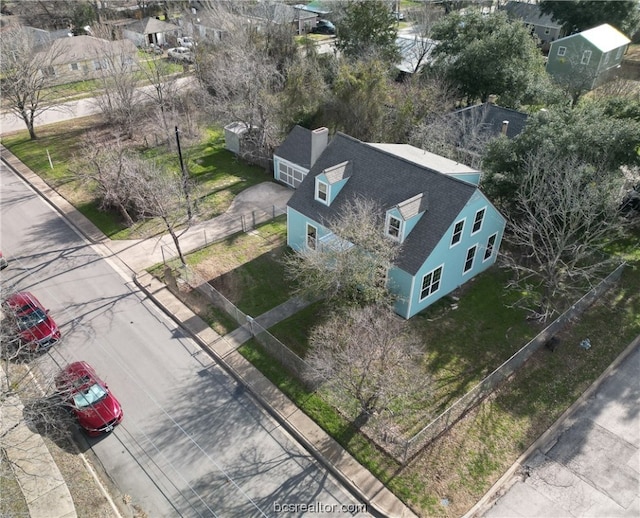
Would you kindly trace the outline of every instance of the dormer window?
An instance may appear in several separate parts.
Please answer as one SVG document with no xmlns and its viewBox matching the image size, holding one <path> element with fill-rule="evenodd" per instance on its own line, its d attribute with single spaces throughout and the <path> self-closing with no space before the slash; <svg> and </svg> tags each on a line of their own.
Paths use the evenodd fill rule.
<svg viewBox="0 0 640 518">
<path fill-rule="evenodd" d="M 316 200 L 328 205 L 328 185 L 321 181 L 316 178 L 316 189 L 315 198 Z"/>
<path fill-rule="evenodd" d="M 398 218 L 388 214 L 386 228 L 386 234 L 391 237 L 397 240 L 400 240 L 401 236 L 402 225 L 402 221 Z"/>
</svg>

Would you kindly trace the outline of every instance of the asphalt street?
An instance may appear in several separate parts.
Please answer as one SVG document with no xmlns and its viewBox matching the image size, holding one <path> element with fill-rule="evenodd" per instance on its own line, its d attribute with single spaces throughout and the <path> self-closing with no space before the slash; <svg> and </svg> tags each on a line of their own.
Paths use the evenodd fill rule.
<svg viewBox="0 0 640 518">
<path fill-rule="evenodd" d="M 12 262 L 2 275 L 19 289 L 33 291 L 60 325 L 64 340 L 51 350 L 51 366 L 84 359 L 95 366 L 124 407 L 124 422 L 109 436 L 91 442 L 91 447 L 122 494 L 127 495 L 150 517 L 177 516 L 209 517 L 301 516 L 299 505 L 316 505 L 316 516 L 357 516 L 359 503 L 246 394 L 237 383 L 134 287 L 110 260 L 105 260 L 94 247 L 83 240 L 52 208 L 2 165 L 0 171 L 2 199 L 0 217 L 1 250 Z"/>
</svg>

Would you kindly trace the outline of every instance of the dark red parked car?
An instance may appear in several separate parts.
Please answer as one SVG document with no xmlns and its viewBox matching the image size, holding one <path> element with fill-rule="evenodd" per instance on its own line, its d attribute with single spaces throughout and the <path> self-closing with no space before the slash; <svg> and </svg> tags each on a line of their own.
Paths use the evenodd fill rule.
<svg viewBox="0 0 640 518">
<path fill-rule="evenodd" d="M 22 343 L 27 345 L 30 352 L 36 352 L 49 348 L 60 340 L 61 335 L 57 325 L 49 315 L 49 310 L 46 310 L 34 295 L 29 292 L 18 292 L 10 296 L 3 304 L 3 310 L 5 317 L 16 326 Z"/>
<path fill-rule="evenodd" d="M 117 399 L 111 394 L 106 383 L 99 378 L 92 366 L 82 360 L 66 366 L 55 378 L 56 387 L 58 391 L 75 414 L 81 427 L 91 436 L 97 436 L 111 431 L 123 420 L 123 410 Z"/>
</svg>

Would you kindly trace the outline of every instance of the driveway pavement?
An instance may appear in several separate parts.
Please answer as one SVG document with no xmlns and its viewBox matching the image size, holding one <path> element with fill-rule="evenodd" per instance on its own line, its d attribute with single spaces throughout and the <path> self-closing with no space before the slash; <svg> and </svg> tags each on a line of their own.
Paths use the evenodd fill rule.
<svg viewBox="0 0 640 518">
<path fill-rule="evenodd" d="M 488 518 L 550 517 L 561 518 L 640 517 L 640 385 L 638 376 L 640 372 L 640 337 L 638 337 L 577 402 L 513 467 L 507 477 L 497 484 L 489 494 L 488 503 L 481 502 L 469 516 L 484 516 Z"/>
</svg>

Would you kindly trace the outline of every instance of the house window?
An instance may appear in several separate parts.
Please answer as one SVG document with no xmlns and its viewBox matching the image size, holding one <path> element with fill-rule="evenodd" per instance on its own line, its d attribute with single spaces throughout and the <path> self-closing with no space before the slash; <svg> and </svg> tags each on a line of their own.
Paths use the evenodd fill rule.
<svg viewBox="0 0 640 518">
<path fill-rule="evenodd" d="M 399 240 L 401 235 L 402 222 L 399 218 L 389 215 L 387 221 L 387 225 L 386 232 L 389 236 Z"/>
<path fill-rule="evenodd" d="M 483 261 L 490 259 L 493 255 L 495 244 L 497 238 L 497 234 L 492 234 L 489 238 L 487 242 L 486 249 L 485 249 Z"/>
<path fill-rule="evenodd" d="M 79 70 L 79 66 L 78 63 L 71 63 L 70 65 L 70 69 L 73 71 L 77 71 Z"/>
<path fill-rule="evenodd" d="M 585 50 L 583 53 L 581 61 L 581 64 L 586 65 L 588 65 L 591 57 L 592 52 L 588 50 Z"/>
<path fill-rule="evenodd" d="M 94 67 L 94 70 L 98 71 L 99 70 L 105 69 L 107 68 L 106 63 L 99 60 L 95 60 L 93 63 Z"/>
<path fill-rule="evenodd" d="M 619 60 L 621 58 L 625 47 L 620 47 L 617 52 L 616 55 L 616 60 Z"/>
<path fill-rule="evenodd" d="M 328 185 L 320 180 L 316 179 L 316 190 L 315 199 L 323 203 L 328 204 Z"/>
<path fill-rule="evenodd" d="M 475 244 L 474 246 L 468 249 L 465 261 L 463 273 L 467 273 L 468 271 L 472 269 L 475 256 L 477 247 Z"/>
<path fill-rule="evenodd" d="M 562 57 L 566 55 L 566 52 L 567 48 L 563 46 L 559 46 L 558 49 L 557 55 Z"/>
<path fill-rule="evenodd" d="M 298 188 L 305 176 L 303 172 L 295 169 L 291 166 L 283 163 L 279 163 L 279 179 L 283 182 L 289 185 L 294 188 Z"/>
<path fill-rule="evenodd" d="M 610 57 L 610 53 L 608 52 L 604 54 L 604 59 L 603 63 L 604 65 L 608 64 Z"/>
<path fill-rule="evenodd" d="M 306 237 L 307 235 L 306 243 L 308 248 L 315 250 L 317 245 L 317 228 L 307 223 Z"/>
<path fill-rule="evenodd" d="M 471 234 L 473 235 L 474 234 L 481 230 L 484 216 L 485 214 L 485 208 L 478 210 L 475 215 L 474 221 Z"/>
<path fill-rule="evenodd" d="M 426 298 L 439 290 L 441 279 L 443 267 L 439 265 L 439 267 L 430 272 L 423 277 L 421 287 L 420 298 L 420 302 Z"/>
<path fill-rule="evenodd" d="M 456 223 L 454 227 L 453 233 L 452 235 L 451 246 L 453 246 L 460 242 L 462 234 L 464 227 L 464 220 L 461 220 Z"/>
</svg>

